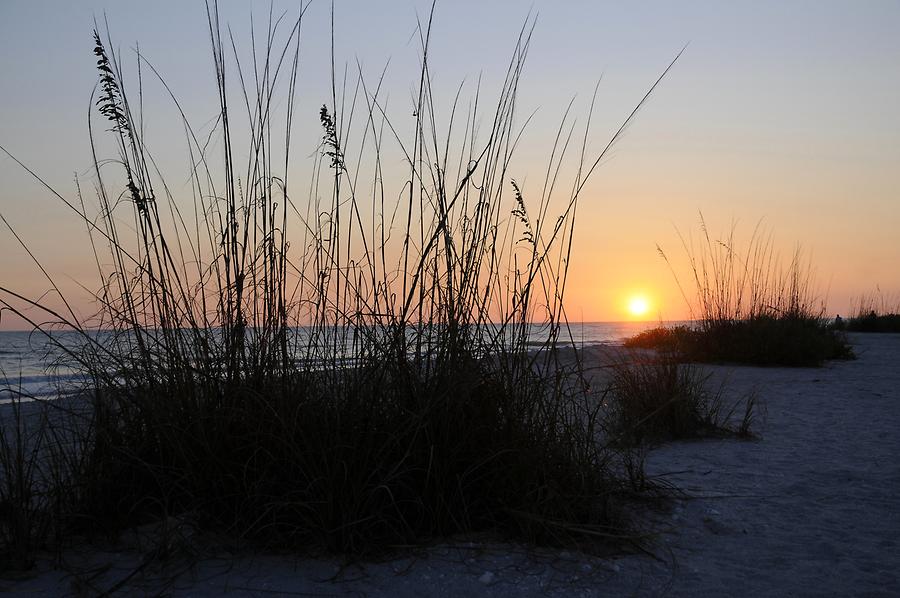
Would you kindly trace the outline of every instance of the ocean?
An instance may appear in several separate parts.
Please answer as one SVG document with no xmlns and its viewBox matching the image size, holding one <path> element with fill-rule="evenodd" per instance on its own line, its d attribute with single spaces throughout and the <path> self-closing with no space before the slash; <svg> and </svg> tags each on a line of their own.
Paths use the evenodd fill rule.
<svg viewBox="0 0 900 598">
<path fill-rule="evenodd" d="M 49 341 L 42 333 L 9 331 L 0 331 L 0 404 L 5 403 L 18 396 L 32 398 L 52 398 L 69 386 L 80 381 L 78 374 L 65 364 L 63 353 L 54 342 Z M 660 322 L 597 322 L 569 323 L 571 334 L 577 345 L 590 345 L 616 343 L 647 329 L 660 325 Z M 76 347 L 81 337 L 78 333 L 59 331 L 52 334 L 63 346 Z M 530 344 L 540 345 L 546 334 L 544 327 L 535 326 L 531 334 Z"/>
</svg>

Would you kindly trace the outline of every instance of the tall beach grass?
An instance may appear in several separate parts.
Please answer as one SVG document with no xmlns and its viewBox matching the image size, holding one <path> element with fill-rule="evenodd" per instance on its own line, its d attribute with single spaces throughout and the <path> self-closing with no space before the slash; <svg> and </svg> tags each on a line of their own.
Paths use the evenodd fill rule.
<svg viewBox="0 0 900 598">
<path fill-rule="evenodd" d="M 630 446 L 677 440 L 687 440 L 714 437 L 726 437 L 751 438 L 755 436 L 754 426 L 759 423 L 764 411 L 755 391 L 736 399 L 731 397 L 725 380 L 716 384 L 711 373 L 694 364 L 683 364 L 672 354 L 653 355 L 644 353 L 633 353 L 625 360 L 614 364 L 606 399 L 610 408 L 607 414 L 610 432 L 617 443 Z"/>
<path fill-rule="evenodd" d="M 835 323 L 838 328 L 853 332 L 900 332 L 900 298 L 883 292 L 878 288 L 874 292 L 862 294 L 853 301 L 850 318 L 840 323 Z"/>
<path fill-rule="evenodd" d="M 843 335 L 828 325 L 825 302 L 816 292 L 812 264 L 798 247 L 786 263 L 776 251 L 772 236 L 757 224 L 745 246 L 737 241 L 735 225 L 723 235 L 711 234 L 701 214 L 699 240 L 679 234 L 686 259 L 690 282 L 685 290 L 669 257 L 660 247 L 658 252 L 670 267 L 689 307 L 694 326 L 650 330 L 629 340 L 628 346 L 658 348 L 679 355 L 681 359 L 705 362 L 730 362 L 770 366 L 817 366 L 830 359 L 852 358 L 852 351 Z"/>
<path fill-rule="evenodd" d="M 52 192 L 86 227 L 100 281 L 96 316 L 82 320 L 68 304 L 58 310 L 3 285 L 0 302 L 52 338 L 55 325 L 81 331 L 81 347 L 62 346 L 66 362 L 88 378 L 79 394 L 92 408 L 69 427 L 79 434 L 62 457 L 66 502 L 56 507 L 57 519 L 70 531 L 109 533 L 174 516 L 245 542 L 265 546 L 364 554 L 419 543 L 435 537 L 485 530 L 521 540 L 585 545 L 625 541 L 631 536 L 621 505 L 633 489 L 630 458 L 607 443 L 599 399 L 590 391 L 579 361 L 564 361 L 556 349 L 571 342 L 563 302 L 578 207 L 585 183 L 659 81 L 651 87 L 606 145 L 589 157 L 590 113 L 580 130 L 566 112 L 539 185 L 525 186 L 514 180 L 513 158 L 523 130 L 516 126 L 517 91 L 530 41 L 532 22 L 521 28 L 498 96 L 490 102 L 476 86 L 470 102 L 434 98 L 429 60 L 431 17 L 419 26 L 420 60 L 412 128 L 390 119 L 379 80 L 337 75 L 318 114 L 322 134 L 308 191 L 300 191 L 292 173 L 301 21 L 272 17 L 250 57 L 241 56 L 211 3 L 207 18 L 219 109 L 209 140 L 183 120 L 191 166 L 187 197 L 161 173 L 147 138 L 140 94 L 153 67 L 140 56 L 133 81 L 107 35 L 93 34 L 99 78 L 90 125 L 94 152 L 93 197 Z M 546 341 L 540 348 L 527 345 L 529 326 L 543 324 Z M 392 195 L 390 179 L 403 182 Z"/>
</svg>

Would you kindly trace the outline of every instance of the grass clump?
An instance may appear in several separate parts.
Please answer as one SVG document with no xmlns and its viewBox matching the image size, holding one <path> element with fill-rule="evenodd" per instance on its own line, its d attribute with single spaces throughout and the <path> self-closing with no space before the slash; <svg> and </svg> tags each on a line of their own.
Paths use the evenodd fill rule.
<svg viewBox="0 0 900 598">
<path fill-rule="evenodd" d="M 632 478 L 622 472 L 620 454 L 603 444 L 598 403 L 578 362 L 562 362 L 558 348 L 570 342 L 562 301 L 580 192 L 633 113 L 592 162 L 585 161 L 590 117 L 567 195 L 557 179 L 571 152 L 572 121 L 565 116 L 536 202 L 512 178 L 512 155 L 521 134 L 514 126 L 516 91 L 531 36 L 528 25 L 521 31 L 500 94 L 482 125 L 483 96 L 464 109 L 457 96 L 448 115 L 436 106 L 427 58 L 430 26 L 421 26 L 422 64 L 411 127 L 390 121 L 378 84 L 372 87 L 361 74 L 336 78 L 328 101 L 317 110 L 322 130 L 307 199 L 299 201 L 289 166 L 298 72 L 300 21 L 270 20 L 266 47 L 242 65 L 234 41 L 224 39 L 214 2 L 208 9 L 220 111 L 212 145 L 184 122 L 190 159 L 190 200 L 179 200 L 157 167 L 144 138 L 145 120 L 125 91 L 120 60 L 97 32 L 93 44 L 100 74 L 97 103 L 116 159 L 95 159 L 96 214 L 80 194 L 74 202 L 58 196 L 86 225 L 103 285 L 96 296 L 99 312 L 87 325 L 67 305 L 58 311 L 3 287 L 3 306 L 28 319 L 27 306 L 78 332 L 78 346 L 59 344 L 69 364 L 87 379 L 80 396 L 91 404 L 90 416 L 78 422 L 69 493 L 70 523 L 111 532 L 174 516 L 237 539 L 271 546 L 365 554 L 425 541 L 436 536 L 487 530 L 522 540 L 573 544 L 627 537 L 628 528 L 617 507 Z M 546 341 L 536 350 L 528 344 L 535 321 L 543 321 Z M 243 101 L 242 122 L 226 84 L 226 71 Z M 403 164 L 392 193 L 388 165 Z M 237 122 L 247 123 L 247 144 L 241 145 Z M 96 156 L 102 141 L 92 136 Z"/>
<path fill-rule="evenodd" d="M 68 468 L 70 464 L 59 451 L 70 438 L 65 433 L 66 427 L 61 419 L 53 420 L 58 413 L 49 405 L 36 401 L 20 388 L 10 384 L 0 387 L 0 408 L 3 412 L 0 422 L 0 571 L 20 572 L 31 569 L 39 552 L 47 548 L 50 542 L 58 538 L 62 531 L 62 517 L 68 498 L 66 494 L 71 478 Z"/>
<path fill-rule="evenodd" d="M 724 383 L 713 389 L 710 374 L 691 364 L 681 364 L 671 357 L 641 356 L 633 355 L 629 361 L 616 364 L 613 368 L 608 396 L 612 409 L 612 427 L 621 443 L 631 445 L 728 435 L 747 438 L 752 436 L 751 429 L 758 407 L 755 393 L 729 406 L 726 399 Z M 742 402 L 744 406 L 742 418 L 736 426 L 730 421 Z"/>
<path fill-rule="evenodd" d="M 629 349 L 651 349 L 659 351 L 664 354 L 671 355 L 687 354 L 688 349 L 685 345 L 690 341 L 692 331 L 690 327 L 684 325 L 670 326 L 659 326 L 645 330 L 623 341 L 623 346 Z"/>
<path fill-rule="evenodd" d="M 33 564 L 34 554 L 45 538 L 47 508 L 40 491 L 38 478 L 40 474 L 36 464 L 45 432 L 44 425 L 27 426 L 19 397 L 6 399 L 6 395 L 12 395 L 11 389 L 4 389 L 0 397 L 9 401 L 4 407 L 10 411 L 10 416 L 0 421 L 0 570 L 25 570 Z"/>
<path fill-rule="evenodd" d="M 790 318 L 769 316 L 735 321 L 702 322 L 696 327 L 684 326 L 651 329 L 624 341 L 625 347 L 653 349 L 676 355 L 680 360 L 710 363 L 727 362 L 763 366 L 809 367 L 821 365 L 826 359 L 853 359 L 853 353 L 844 336 L 826 323 L 824 319 L 803 317 Z"/>
<path fill-rule="evenodd" d="M 875 293 L 861 295 L 854 303 L 853 312 L 850 318 L 836 325 L 845 330 L 852 332 L 884 332 L 893 333 L 900 332 L 900 301 L 892 300 L 878 289 Z"/>
<path fill-rule="evenodd" d="M 187 514 L 203 527 L 273 547 L 318 548 L 339 552 L 364 553 L 473 530 L 501 530 L 505 534 L 534 541 L 563 541 L 568 535 L 557 523 L 579 521 L 597 533 L 611 533 L 619 524 L 614 517 L 615 496 L 627 490 L 611 469 L 611 457 L 594 444 L 591 428 L 575 421 L 578 391 L 554 389 L 547 378 L 525 371 L 515 374 L 499 370 L 511 364 L 470 361 L 438 364 L 428 374 L 408 363 L 364 365 L 339 374 L 300 376 L 288 386 L 244 386 L 205 398 L 169 393 L 160 407 L 157 393 L 133 393 L 97 403 L 104 411 L 93 432 L 94 442 L 82 478 L 90 481 L 80 511 L 114 530 L 172 514 Z"/>
<path fill-rule="evenodd" d="M 628 341 L 627 346 L 664 349 L 677 354 L 681 360 L 704 362 L 730 362 L 764 366 L 819 367 L 825 360 L 853 358 L 852 350 L 841 332 L 833 329 L 825 316 L 825 306 L 819 303 L 813 291 L 813 279 L 811 267 L 798 248 L 786 268 L 775 253 L 771 237 L 763 235 L 758 226 L 743 252 L 735 241 L 735 227 L 721 239 L 713 239 L 701 217 L 702 236 L 699 244 L 680 236 L 687 256 L 694 292 L 692 301 L 678 283 L 690 307 L 693 325 L 648 331 Z M 666 254 L 659 248 L 660 254 L 675 272 Z"/>
</svg>

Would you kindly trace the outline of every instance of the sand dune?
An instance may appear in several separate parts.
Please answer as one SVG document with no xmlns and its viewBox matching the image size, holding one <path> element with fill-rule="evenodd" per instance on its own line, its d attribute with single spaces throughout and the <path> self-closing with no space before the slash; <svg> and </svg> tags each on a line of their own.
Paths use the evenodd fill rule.
<svg viewBox="0 0 900 598">
<path fill-rule="evenodd" d="M 900 334 L 851 336 L 860 359 L 852 362 L 835 362 L 818 369 L 713 367 L 716 376 L 728 376 L 734 392 L 756 388 L 768 411 L 757 441 L 713 439 L 659 446 L 647 454 L 648 473 L 668 479 L 687 494 L 657 515 L 659 533 L 650 548 L 656 556 L 632 555 L 604 559 L 567 552 L 531 549 L 470 539 L 436 546 L 398 560 L 341 567 L 336 561 L 304 559 L 275 555 L 200 554 L 197 561 L 175 559 L 164 566 L 142 560 L 140 536 L 127 537 L 104 552 L 71 552 L 64 555 L 64 569 L 53 569 L 49 558 L 21 579 L 0 579 L 0 592 L 47 596 L 109 589 L 127 578 L 120 588 L 122 595 L 166 593 L 175 596 L 219 595 L 250 596 L 295 595 L 437 596 L 608 595 L 729 596 L 835 595 L 900 596 L 900 392 Z"/>
</svg>

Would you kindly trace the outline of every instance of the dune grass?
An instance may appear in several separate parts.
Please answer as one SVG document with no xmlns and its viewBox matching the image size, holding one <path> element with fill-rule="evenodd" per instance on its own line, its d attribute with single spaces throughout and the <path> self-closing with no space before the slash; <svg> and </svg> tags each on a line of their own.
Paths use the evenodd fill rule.
<svg viewBox="0 0 900 598">
<path fill-rule="evenodd" d="M 900 299 L 892 298 L 878 289 L 875 292 L 861 295 L 853 304 L 853 310 L 850 318 L 842 322 L 838 327 L 851 332 L 888 332 L 895 333 L 900 332 Z"/>
<path fill-rule="evenodd" d="M 681 360 L 704 362 L 728 362 L 767 366 L 820 366 L 825 360 L 853 358 L 852 350 L 841 332 L 833 329 L 825 316 L 825 307 L 815 295 L 811 265 L 798 248 L 786 266 L 775 252 L 771 235 L 766 235 L 758 225 L 744 249 L 737 244 L 735 226 L 721 238 L 711 236 L 701 215 L 701 237 L 699 242 L 681 236 L 693 285 L 693 297 L 689 297 L 679 281 L 678 285 L 690 308 L 693 325 L 647 331 L 629 340 L 625 346 L 662 349 L 677 354 Z M 659 253 L 667 262 L 678 280 L 675 268 L 660 248 Z"/>
<path fill-rule="evenodd" d="M 667 441 L 729 436 L 753 438 L 752 426 L 758 419 L 760 404 L 755 393 L 730 402 L 725 382 L 714 386 L 711 373 L 704 372 L 696 365 L 679 363 L 672 354 L 654 355 L 631 354 L 627 360 L 614 365 L 607 398 L 610 407 L 610 430 L 614 431 L 617 442 L 630 446 Z M 740 421 L 733 421 L 736 414 L 740 415 Z"/>
<path fill-rule="evenodd" d="M 0 571 L 12 569 L 27 569 L 32 565 L 35 551 L 45 534 L 49 509 L 38 488 L 40 471 L 37 466 L 38 457 L 46 432 L 45 425 L 27 426 L 19 398 L 15 396 L 6 407 L 11 414 L 0 422 Z"/>
<path fill-rule="evenodd" d="M 308 197 L 300 202 L 290 171 L 301 21 L 269 20 L 265 46 L 242 63 L 212 4 L 208 13 L 219 100 L 215 150 L 184 120 L 191 161 L 190 197 L 181 199 L 159 170 L 144 137 L 145 117 L 125 89 L 122 63 L 109 40 L 95 32 L 94 49 L 100 76 L 91 131 L 106 129 L 116 157 L 103 160 L 99 135 L 92 134 L 96 211 L 80 192 L 74 201 L 52 191 L 86 225 L 102 287 L 96 295 L 99 313 L 85 322 L 67 304 L 59 311 L 4 287 L 2 303 L 51 337 L 54 324 L 81 331 L 80 347 L 61 346 L 67 362 L 88 378 L 80 396 L 91 404 L 90 415 L 70 424 L 79 436 L 64 455 L 66 504 L 57 511 L 69 530 L 112 533 L 149 521 L 177 517 L 243 542 L 270 547 L 368 554 L 458 533 L 489 531 L 524 541 L 575 544 L 622 542 L 630 533 L 619 507 L 633 489 L 622 452 L 607 445 L 599 413 L 603 406 L 590 391 L 579 362 L 561 362 L 557 348 L 571 342 L 562 303 L 579 200 L 585 183 L 653 89 L 655 83 L 604 148 L 589 160 L 590 112 L 578 142 L 570 115 L 563 117 L 541 186 L 527 189 L 513 181 L 512 157 L 522 131 L 515 127 L 516 92 L 530 41 L 531 23 L 522 28 L 497 99 L 488 107 L 478 88 L 468 108 L 456 96 L 448 116 L 433 95 L 428 57 L 430 20 L 419 27 L 422 59 L 411 129 L 390 120 L 377 82 L 336 76 L 329 101 L 318 110 L 322 136 Z M 543 322 L 546 342 L 535 349 L 527 337 L 533 322 Z M 572 163 L 574 178 L 564 188 L 560 165 Z M 387 182 L 393 176 L 403 181 L 394 196 Z M 388 151 L 403 157 L 399 172 Z"/>
</svg>

